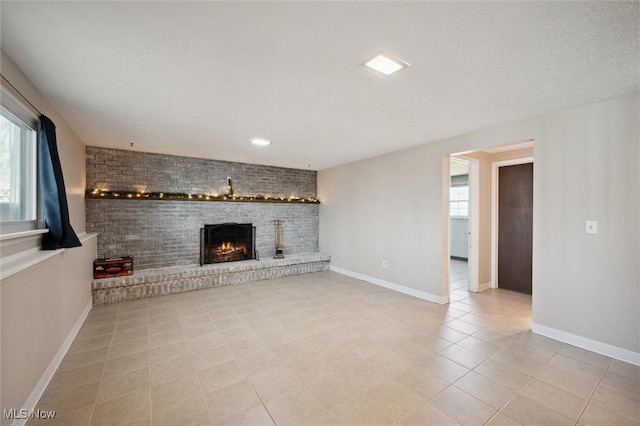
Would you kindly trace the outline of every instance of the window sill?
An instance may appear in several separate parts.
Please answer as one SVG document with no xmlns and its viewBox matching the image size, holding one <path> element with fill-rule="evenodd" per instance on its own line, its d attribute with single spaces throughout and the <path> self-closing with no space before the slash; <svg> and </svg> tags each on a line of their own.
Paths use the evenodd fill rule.
<svg viewBox="0 0 640 426">
<path fill-rule="evenodd" d="M 40 250 L 40 248 L 34 248 L 9 256 L 0 259 L 0 280 L 3 280 L 24 270 L 57 255 L 61 254 L 68 249 L 48 250 Z M 78 235 L 79 239 L 83 244 L 90 239 L 97 237 L 98 233 L 89 233 L 85 232 Z M 24 233 L 31 232 L 35 232 L 33 231 L 27 231 Z"/>
<path fill-rule="evenodd" d="M 5 241 L 17 239 L 25 239 L 31 237 L 37 238 L 39 235 L 47 233 L 49 229 L 40 229 L 25 231 L 6 234 L 0 235 L 0 241 Z"/>
</svg>

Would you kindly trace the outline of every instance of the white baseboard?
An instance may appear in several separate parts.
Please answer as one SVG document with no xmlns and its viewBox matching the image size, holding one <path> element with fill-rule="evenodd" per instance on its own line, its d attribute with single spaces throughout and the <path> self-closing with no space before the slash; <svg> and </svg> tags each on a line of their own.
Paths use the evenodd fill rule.
<svg viewBox="0 0 640 426">
<path fill-rule="evenodd" d="M 449 297 L 438 296 L 422 291 L 411 288 L 362 274 L 354 272 L 331 265 L 329 270 L 358 279 L 405 294 L 434 303 L 443 304 L 449 303 Z"/>
<path fill-rule="evenodd" d="M 640 353 L 625 349 L 577 335 L 567 332 L 532 322 L 532 332 L 556 340 L 613 358 L 636 365 L 640 365 Z"/>
<path fill-rule="evenodd" d="M 478 288 L 478 292 L 481 292 L 490 288 L 491 288 L 492 283 L 491 282 L 487 282 L 485 283 L 479 284 Z"/>
<path fill-rule="evenodd" d="M 34 411 L 55 373 L 74 340 L 87 317 L 92 307 L 92 301 L 90 297 L 87 305 L 76 322 L 54 357 L 27 399 L 22 408 L 30 412 Z M 12 426 L 24 426 L 30 418 L 26 419 L 17 419 L 12 422 Z"/>
</svg>

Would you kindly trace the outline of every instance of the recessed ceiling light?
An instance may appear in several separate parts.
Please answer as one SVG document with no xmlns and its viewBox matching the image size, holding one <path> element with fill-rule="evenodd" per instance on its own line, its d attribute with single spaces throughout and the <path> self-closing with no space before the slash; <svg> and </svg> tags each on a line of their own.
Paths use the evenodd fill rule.
<svg viewBox="0 0 640 426">
<path fill-rule="evenodd" d="M 405 62 L 387 55 L 382 54 L 378 54 L 378 55 L 364 63 L 365 66 L 383 74 L 387 76 L 392 74 L 404 68 L 409 66 L 409 64 Z"/>
<path fill-rule="evenodd" d="M 271 144 L 271 141 L 263 138 L 255 138 L 251 140 L 251 143 L 255 145 L 266 146 Z"/>
</svg>

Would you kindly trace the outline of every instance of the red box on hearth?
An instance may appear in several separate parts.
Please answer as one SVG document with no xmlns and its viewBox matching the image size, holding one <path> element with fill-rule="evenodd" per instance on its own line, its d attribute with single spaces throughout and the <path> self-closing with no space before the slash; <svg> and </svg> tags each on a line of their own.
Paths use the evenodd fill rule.
<svg viewBox="0 0 640 426">
<path fill-rule="evenodd" d="M 93 262 L 94 268 L 93 277 L 96 279 L 132 275 L 133 273 L 133 257 L 118 257 L 120 258 L 97 259 Z"/>
</svg>

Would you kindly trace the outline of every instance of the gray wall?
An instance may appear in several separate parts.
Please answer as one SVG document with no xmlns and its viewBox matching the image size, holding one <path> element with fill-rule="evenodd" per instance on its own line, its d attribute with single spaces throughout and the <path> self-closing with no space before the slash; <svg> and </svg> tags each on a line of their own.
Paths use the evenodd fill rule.
<svg viewBox="0 0 640 426">
<path fill-rule="evenodd" d="M 563 333 L 606 344 L 636 353 L 640 352 L 640 269 L 637 262 L 640 257 L 639 125 L 638 92 L 606 101 L 530 119 L 320 171 L 318 178 L 320 206 L 320 250 L 331 254 L 333 266 L 444 298 L 447 294 L 447 233 L 448 221 L 443 208 L 445 184 L 449 178 L 447 169 L 449 154 L 532 140 L 535 144 L 534 181 L 533 318 L 535 323 Z M 585 220 L 598 220 L 599 235 L 585 235 Z M 388 260 L 388 268 L 382 268 L 381 259 Z"/>
<path fill-rule="evenodd" d="M 318 252 L 319 205 L 315 204 L 302 204 L 122 200 L 86 199 L 87 230 L 100 233 L 98 240 L 98 255 L 110 257 L 128 255 L 134 256 L 134 268 L 140 269 L 178 265 L 197 264 L 199 256 L 199 229 L 204 225 L 230 222 L 253 223 L 256 228 L 256 246 L 261 257 L 273 256 L 275 252 L 275 232 L 273 220 L 283 219 L 283 244 L 285 255 Z M 147 191 L 210 193 L 227 193 L 226 177 L 232 177 L 235 195 L 248 195 L 316 197 L 316 171 L 291 169 L 110 149 L 87 147 L 87 188 L 105 188 L 111 190 L 136 190 L 142 187 Z"/>
</svg>

